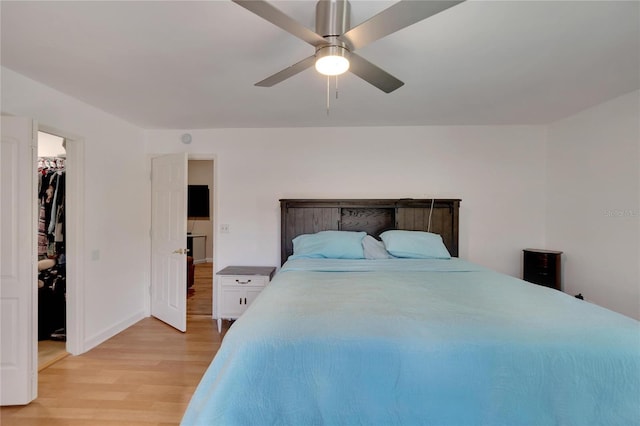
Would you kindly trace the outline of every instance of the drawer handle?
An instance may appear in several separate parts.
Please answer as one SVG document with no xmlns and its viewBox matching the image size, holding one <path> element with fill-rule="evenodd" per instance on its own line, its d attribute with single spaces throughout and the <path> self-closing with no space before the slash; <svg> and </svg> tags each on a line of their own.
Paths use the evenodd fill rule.
<svg viewBox="0 0 640 426">
<path fill-rule="evenodd" d="M 248 284 L 251 283 L 251 279 L 249 279 L 246 281 L 241 281 L 237 279 L 236 278 L 236 283 L 244 285 L 244 284 Z"/>
</svg>

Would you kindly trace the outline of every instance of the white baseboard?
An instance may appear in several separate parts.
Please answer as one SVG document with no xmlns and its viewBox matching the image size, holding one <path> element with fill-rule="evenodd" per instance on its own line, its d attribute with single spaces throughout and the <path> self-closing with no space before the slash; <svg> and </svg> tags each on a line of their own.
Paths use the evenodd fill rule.
<svg viewBox="0 0 640 426">
<path fill-rule="evenodd" d="M 146 317 L 145 313 L 141 311 L 103 331 L 92 337 L 87 339 L 83 343 L 83 353 L 90 350 L 114 336 Z"/>
</svg>

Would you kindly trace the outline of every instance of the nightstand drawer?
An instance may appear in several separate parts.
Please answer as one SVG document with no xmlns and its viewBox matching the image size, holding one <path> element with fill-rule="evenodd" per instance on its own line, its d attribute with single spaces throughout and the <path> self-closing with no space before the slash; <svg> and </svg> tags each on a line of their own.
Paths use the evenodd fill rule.
<svg viewBox="0 0 640 426">
<path fill-rule="evenodd" d="M 550 287 L 555 288 L 557 287 L 555 274 L 552 274 L 548 272 L 533 271 L 529 271 L 525 269 L 523 276 L 523 280 L 533 283 Z"/>
<path fill-rule="evenodd" d="M 238 275 L 234 276 L 221 276 L 220 281 L 222 286 L 242 287 L 251 286 L 265 286 L 269 281 L 269 276 L 251 275 Z"/>
</svg>

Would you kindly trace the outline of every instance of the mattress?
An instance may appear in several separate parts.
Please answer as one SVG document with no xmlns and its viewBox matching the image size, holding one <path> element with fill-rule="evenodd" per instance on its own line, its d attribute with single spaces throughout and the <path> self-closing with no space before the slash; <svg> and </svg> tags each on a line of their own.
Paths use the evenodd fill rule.
<svg viewBox="0 0 640 426">
<path fill-rule="evenodd" d="M 555 290 L 533 284 L 454 258 L 447 260 L 423 260 L 409 259 L 361 260 L 301 259 L 288 261 L 243 316 L 234 323 L 193 396 L 181 424 L 185 425 L 358 425 L 640 425 L 640 322 Z"/>
</svg>

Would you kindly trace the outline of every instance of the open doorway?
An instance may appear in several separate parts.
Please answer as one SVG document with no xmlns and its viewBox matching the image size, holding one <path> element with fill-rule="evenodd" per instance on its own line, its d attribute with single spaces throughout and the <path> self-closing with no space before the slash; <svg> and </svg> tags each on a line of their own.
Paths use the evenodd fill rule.
<svg viewBox="0 0 640 426">
<path fill-rule="evenodd" d="M 84 224 L 83 216 L 84 190 L 84 141 L 82 137 L 43 125 L 39 125 L 39 136 L 57 138 L 57 142 L 53 143 L 53 149 L 41 137 L 36 138 L 39 151 L 36 156 L 52 157 L 65 155 L 63 163 L 59 161 L 59 165 L 64 165 L 64 257 L 66 290 L 65 295 L 65 342 L 64 346 L 67 352 L 73 355 L 77 355 L 85 352 L 83 339 L 84 331 L 84 308 L 83 301 L 84 289 L 82 284 L 84 275 L 83 262 L 84 256 L 83 252 Z M 37 188 L 34 188 L 33 211 L 36 212 L 38 204 Z M 34 175 L 38 174 L 36 164 L 33 171 Z M 34 226 L 39 227 L 37 216 Z M 49 357 L 51 359 L 62 355 L 57 354 Z M 63 144 L 64 154 L 61 148 L 55 146 Z M 37 307 L 37 301 L 34 301 L 34 312 Z M 39 286 L 38 282 L 34 279 L 34 286 Z M 38 336 L 33 336 L 34 344 Z M 34 329 L 34 334 L 38 334 L 38 330 Z"/>
<path fill-rule="evenodd" d="M 214 161 L 209 159 L 188 159 L 188 199 L 187 242 L 188 253 L 187 280 L 187 315 L 198 315 L 213 316 L 213 280 L 214 220 L 213 214 L 214 210 Z"/>
<path fill-rule="evenodd" d="M 66 197 L 66 144 L 64 138 L 48 133 L 38 131 L 37 196 L 36 202 L 38 218 L 37 227 L 38 243 L 37 247 L 38 263 L 38 320 L 37 324 L 38 334 L 38 370 L 43 369 L 67 355 L 66 346 L 66 283 L 67 279 L 66 268 Z"/>
</svg>

